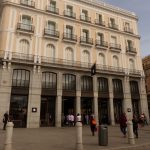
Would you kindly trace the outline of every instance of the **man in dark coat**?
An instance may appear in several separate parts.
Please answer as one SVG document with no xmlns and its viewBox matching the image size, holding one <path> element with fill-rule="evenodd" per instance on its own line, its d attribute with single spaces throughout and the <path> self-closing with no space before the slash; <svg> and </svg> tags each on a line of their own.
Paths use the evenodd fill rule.
<svg viewBox="0 0 150 150">
<path fill-rule="evenodd" d="M 134 115 L 132 120 L 133 124 L 133 131 L 136 136 L 137 139 L 138 137 L 138 123 L 139 123 L 138 119 L 136 115 Z"/>
<path fill-rule="evenodd" d="M 6 126 L 9 119 L 9 116 L 7 111 L 4 115 L 3 119 L 4 127 L 3 125 L 3 130 L 6 130 Z"/>
</svg>

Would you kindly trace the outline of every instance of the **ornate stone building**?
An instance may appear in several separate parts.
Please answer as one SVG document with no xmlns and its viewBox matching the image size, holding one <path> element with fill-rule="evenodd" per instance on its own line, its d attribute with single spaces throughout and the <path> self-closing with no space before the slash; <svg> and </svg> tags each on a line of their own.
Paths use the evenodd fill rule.
<svg viewBox="0 0 150 150">
<path fill-rule="evenodd" d="M 122 112 L 126 112 L 129 119 L 132 118 L 133 113 L 139 114 L 144 112 L 148 116 L 148 111 L 143 69 L 140 53 L 140 37 L 138 31 L 137 24 L 138 18 L 134 13 L 112 6 L 102 2 L 97 2 L 93 0 L 4 0 L 0 0 L 0 79 L 0 120 L 2 120 L 2 116 L 7 109 L 16 127 L 21 127 L 34 128 L 44 126 L 55 126 L 60 127 L 63 122 L 64 116 L 70 113 L 74 114 L 79 113 L 83 115 L 94 113 L 97 120 L 101 123 L 104 115 L 107 122 L 113 125 L 118 122 L 119 117 Z M 95 76 L 91 77 L 90 70 L 94 62 L 96 62 L 97 72 Z"/>
<path fill-rule="evenodd" d="M 145 74 L 146 89 L 148 103 L 149 113 L 150 116 L 150 54 L 148 57 L 147 55 L 144 59 L 143 57 L 143 66 Z"/>
</svg>

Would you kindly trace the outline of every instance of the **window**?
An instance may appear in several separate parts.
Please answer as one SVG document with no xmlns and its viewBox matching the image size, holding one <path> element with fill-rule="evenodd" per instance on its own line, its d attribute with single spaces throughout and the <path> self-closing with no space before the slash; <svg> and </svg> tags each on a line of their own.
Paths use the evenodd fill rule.
<svg viewBox="0 0 150 150">
<path fill-rule="evenodd" d="M 13 72 L 12 82 L 12 86 L 17 87 L 29 87 L 30 77 L 30 72 L 28 70 L 18 69 L 14 69 Z"/>
<path fill-rule="evenodd" d="M 110 23 L 112 26 L 115 25 L 115 19 L 114 18 L 110 18 Z"/>
<path fill-rule="evenodd" d="M 111 43 L 113 44 L 117 44 L 117 38 L 115 36 L 111 36 Z"/>
<path fill-rule="evenodd" d="M 51 11 L 55 12 L 56 8 L 56 2 L 54 1 L 50 1 L 50 3 Z"/>
<path fill-rule="evenodd" d="M 76 79 L 75 75 L 69 74 L 64 74 L 63 77 L 63 90 L 74 90 L 75 92 L 76 88 Z"/>
<path fill-rule="evenodd" d="M 100 53 L 99 52 L 98 59 L 98 64 L 103 65 L 105 65 L 105 58 L 104 54 Z"/>
<path fill-rule="evenodd" d="M 43 72 L 42 75 L 42 88 L 56 89 L 57 85 L 57 77 L 56 73 L 50 72 Z"/>
<path fill-rule="evenodd" d="M 127 40 L 127 46 L 130 51 L 133 47 L 133 42 L 131 40 Z"/>
<path fill-rule="evenodd" d="M 83 20 L 87 20 L 88 14 L 89 13 L 85 10 L 82 10 L 82 18 Z"/>
<path fill-rule="evenodd" d="M 30 46 L 28 41 L 24 39 L 22 39 L 21 41 L 20 39 L 19 47 L 19 51 L 23 54 L 29 54 L 29 50 Z"/>
<path fill-rule="evenodd" d="M 47 28 L 52 31 L 55 31 L 56 27 L 56 23 L 54 22 L 48 21 Z"/>
<path fill-rule="evenodd" d="M 81 90 L 84 91 L 92 91 L 93 89 L 93 84 L 92 77 L 86 76 L 82 76 L 81 81 Z"/>
<path fill-rule="evenodd" d="M 46 51 L 45 56 L 48 57 L 55 58 L 55 48 L 52 44 L 48 44 L 46 48 Z"/>
<path fill-rule="evenodd" d="M 117 56 L 113 56 L 113 66 L 115 67 L 119 67 L 119 61 Z"/>
<path fill-rule="evenodd" d="M 106 78 L 101 77 L 99 78 L 98 79 L 98 90 L 101 92 L 109 92 L 108 87 L 108 79 Z"/>
<path fill-rule="evenodd" d="M 68 16 L 72 16 L 73 11 L 73 7 L 68 5 L 67 8 L 67 14 Z"/>
<path fill-rule="evenodd" d="M 88 51 L 84 50 L 82 54 L 83 58 L 82 56 L 82 61 L 88 63 L 90 62 L 90 56 Z"/>
<path fill-rule="evenodd" d="M 32 31 L 32 21 L 31 16 L 23 15 L 21 19 L 21 23 L 20 28 L 25 30 Z"/>
<path fill-rule="evenodd" d="M 138 82 L 136 81 L 130 81 L 130 89 L 131 93 L 139 94 Z"/>
<path fill-rule="evenodd" d="M 65 51 L 65 59 L 68 60 L 73 61 L 73 50 L 71 48 L 67 48 Z"/>
<path fill-rule="evenodd" d="M 104 39 L 104 34 L 102 33 L 98 33 L 97 35 L 97 39 L 100 43 L 101 45 L 103 43 Z"/>
<path fill-rule="evenodd" d="M 66 34 L 67 38 L 71 38 L 73 34 L 73 27 L 72 26 L 68 26 L 67 24 L 66 29 Z"/>
<path fill-rule="evenodd" d="M 122 81 L 119 79 L 113 79 L 113 92 L 116 93 L 123 93 Z"/>
</svg>

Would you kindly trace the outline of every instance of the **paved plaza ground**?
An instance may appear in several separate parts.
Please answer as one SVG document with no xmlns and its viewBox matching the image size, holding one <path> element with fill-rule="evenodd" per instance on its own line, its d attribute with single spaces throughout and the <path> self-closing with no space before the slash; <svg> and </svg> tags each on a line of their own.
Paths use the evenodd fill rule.
<svg viewBox="0 0 150 150">
<path fill-rule="evenodd" d="M 59 128 L 52 127 L 48 128 L 28 129 L 15 128 L 14 130 L 13 137 L 13 150 L 75 150 L 76 136 L 76 128 L 74 127 L 67 127 Z M 84 126 L 83 129 L 83 144 L 84 150 L 150 150 L 150 127 L 148 126 L 139 129 L 139 138 L 135 140 L 136 144 L 134 145 L 129 145 L 128 143 L 128 139 L 123 137 L 123 136 L 120 131 L 119 126 L 108 126 L 109 135 L 109 139 L 108 146 L 98 146 L 98 135 L 92 136 L 90 130 L 89 126 Z M 0 150 L 2 150 L 2 148 L 4 144 L 5 135 L 5 131 L 4 131 L 0 129 Z"/>
</svg>

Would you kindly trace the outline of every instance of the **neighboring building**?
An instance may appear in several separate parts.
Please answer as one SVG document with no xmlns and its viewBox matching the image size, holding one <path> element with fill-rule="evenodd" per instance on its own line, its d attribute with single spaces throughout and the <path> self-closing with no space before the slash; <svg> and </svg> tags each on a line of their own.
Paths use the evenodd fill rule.
<svg viewBox="0 0 150 150">
<path fill-rule="evenodd" d="M 143 66 L 145 73 L 145 78 L 146 86 L 147 98 L 148 102 L 149 114 L 150 116 L 150 54 L 148 57 L 147 55 L 144 59 L 143 57 Z"/>
<path fill-rule="evenodd" d="M 144 113 L 148 116 L 148 111 L 142 64 L 140 53 L 140 37 L 138 33 L 137 23 L 138 19 L 134 13 L 100 2 L 96 2 L 91 0 L 38 0 L 34 1 L 28 0 L 1 0 L 0 7 L 1 12 L 0 25 L 0 59 L 1 63 L 0 70 L 0 120 L 2 120 L 2 116 L 5 111 L 9 110 L 10 116 L 16 127 L 23 127 L 34 128 L 42 126 L 54 126 L 61 127 L 65 115 L 69 113 L 78 114 L 76 113 L 89 114 L 94 113 L 96 119 L 102 122 L 104 115 L 109 123 L 113 125 L 118 122 L 119 117 L 122 112 L 126 112 L 131 119 L 133 113 L 139 114 Z M 96 60 L 97 74 L 91 78 L 90 69 Z"/>
</svg>

